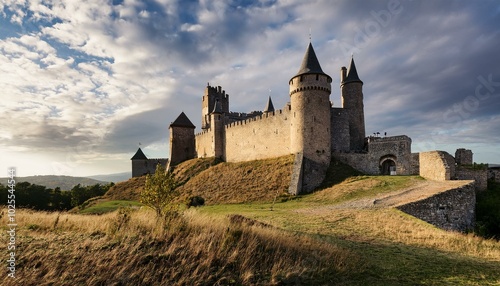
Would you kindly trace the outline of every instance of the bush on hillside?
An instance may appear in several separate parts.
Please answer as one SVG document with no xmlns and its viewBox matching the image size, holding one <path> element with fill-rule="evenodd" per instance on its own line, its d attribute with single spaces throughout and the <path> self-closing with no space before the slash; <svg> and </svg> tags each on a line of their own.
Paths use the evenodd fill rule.
<svg viewBox="0 0 500 286">
<path fill-rule="evenodd" d="M 196 207 L 203 206 L 205 203 L 205 199 L 200 196 L 193 196 L 189 198 L 187 204 L 188 208 L 191 207 Z"/>
<path fill-rule="evenodd" d="M 167 172 L 164 166 L 158 163 L 155 173 L 152 175 L 147 175 L 144 189 L 141 194 L 141 203 L 152 208 L 155 212 L 158 219 L 165 218 L 170 215 L 174 214 L 176 210 L 172 203 L 176 197 L 178 184 L 177 180 L 172 172 Z"/>
</svg>

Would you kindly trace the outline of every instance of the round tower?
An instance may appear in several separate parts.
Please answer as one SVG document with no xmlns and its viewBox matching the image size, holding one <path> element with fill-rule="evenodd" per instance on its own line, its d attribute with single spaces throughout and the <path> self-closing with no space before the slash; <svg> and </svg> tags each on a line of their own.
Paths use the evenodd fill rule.
<svg viewBox="0 0 500 286">
<path fill-rule="evenodd" d="M 364 149 L 365 129 L 364 112 L 363 93 L 362 89 L 363 83 L 359 78 L 353 58 L 352 57 L 348 72 L 345 67 L 342 67 L 341 72 L 341 89 L 342 107 L 348 111 L 350 145 L 350 150 L 360 150 Z"/>
<path fill-rule="evenodd" d="M 309 44 L 300 69 L 298 73 L 289 81 L 291 106 L 291 149 L 293 153 L 297 153 L 302 152 L 306 155 L 311 155 L 321 161 L 329 163 L 330 143 L 331 138 L 330 133 L 330 114 L 331 106 L 329 98 L 331 91 L 331 77 L 323 72 L 315 54 L 312 44 Z"/>
<path fill-rule="evenodd" d="M 323 72 L 315 53 L 311 42 L 307 49 L 301 66 L 297 74 L 289 81 L 291 109 L 291 149 L 292 153 L 303 153 L 304 161 L 308 166 L 303 168 L 310 174 L 304 174 L 303 183 L 303 191 L 307 192 L 313 190 L 316 186 L 320 184 L 330 163 L 331 155 L 331 104 L 329 99 L 331 91 L 331 77 Z"/>
</svg>

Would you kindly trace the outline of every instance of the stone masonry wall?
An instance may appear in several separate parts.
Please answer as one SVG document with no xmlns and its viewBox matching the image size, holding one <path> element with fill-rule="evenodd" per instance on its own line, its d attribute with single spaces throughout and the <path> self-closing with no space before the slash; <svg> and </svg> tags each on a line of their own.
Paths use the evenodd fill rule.
<svg viewBox="0 0 500 286">
<path fill-rule="evenodd" d="M 395 136 L 380 138 L 375 138 L 371 140 L 368 144 L 368 152 L 370 155 L 370 159 L 374 161 L 378 168 L 380 162 L 383 157 L 391 157 L 395 158 L 396 167 L 396 171 L 397 175 L 411 175 L 411 140 L 408 136 L 404 135 L 399 136 Z"/>
<path fill-rule="evenodd" d="M 271 158 L 291 154 L 290 145 L 290 114 L 289 110 L 276 110 L 276 111 L 251 119 L 226 125 L 226 148 L 225 152 L 226 156 L 226 161 L 231 162 L 256 160 L 260 159 Z"/>
<path fill-rule="evenodd" d="M 215 156 L 215 152 L 213 144 L 214 140 L 214 136 L 213 132 L 209 129 L 210 130 L 206 131 L 196 134 L 195 139 L 196 151 L 196 155 L 198 158 L 209 157 L 213 157 Z"/>
<path fill-rule="evenodd" d="M 400 210 L 445 230 L 465 231 L 473 229 L 475 222 L 475 205 L 476 199 L 474 182 L 472 181 L 459 188 L 453 189 L 440 193 L 428 198 L 397 207 Z"/>
<path fill-rule="evenodd" d="M 445 157 L 446 152 L 442 151 L 430 151 L 428 152 L 421 152 L 419 156 L 420 168 L 420 176 L 421 176 L 427 179 L 444 181 L 445 180 L 450 180 L 452 177 L 451 170 Z"/>
<path fill-rule="evenodd" d="M 346 152 L 350 150 L 350 145 L 349 143 L 350 139 L 349 128 L 349 124 L 348 120 L 349 115 L 346 109 L 340 108 L 331 108 L 331 131 L 332 129 L 331 136 L 331 148 L 332 152 L 342 151 Z"/>
<path fill-rule="evenodd" d="M 186 160 L 191 159 L 195 157 L 194 134 L 194 128 L 190 128 L 182 127 L 170 126 L 170 156 L 171 164 L 175 165 Z"/>
<path fill-rule="evenodd" d="M 344 163 L 349 165 L 361 172 L 372 175 L 376 175 L 380 174 L 380 161 L 382 157 L 389 156 L 395 160 L 396 166 L 396 171 L 398 175 L 410 175 L 411 169 L 411 139 L 408 137 L 403 135 L 376 139 L 371 138 L 372 141 L 368 143 L 368 152 L 361 153 L 351 152 L 347 153 L 343 152 L 333 152 L 332 156 Z"/>
<path fill-rule="evenodd" d="M 153 174 L 156 170 L 156 166 L 159 164 L 164 166 L 165 167 L 168 163 L 169 160 L 165 158 L 151 158 L 153 159 L 139 160 L 132 160 L 132 177 L 138 177 L 142 176 L 146 174 Z"/>
<path fill-rule="evenodd" d="M 487 189 L 488 171 L 487 169 L 481 170 L 476 170 L 470 169 L 464 166 L 457 166 L 456 171 L 456 179 L 459 180 L 475 180 L 476 183 L 475 188 L 476 186 L 476 191 L 484 191 Z"/>
<path fill-rule="evenodd" d="M 488 177 L 487 179 L 495 181 L 500 183 L 500 168 L 496 167 L 494 168 L 489 168 L 488 171 Z"/>
<path fill-rule="evenodd" d="M 420 164 L 419 159 L 419 153 L 412 153 L 411 156 L 411 164 L 410 175 L 419 175 Z"/>
<path fill-rule="evenodd" d="M 368 174 L 379 174 L 379 167 L 376 162 L 372 160 L 371 156 L 367 153 L 356 153 L 352 152 L 348 153 L 340 152 L 332 152 L 332 156 L 338 160 L 343 163 L 351 166 L 355 169 L 363 173 Z"/>
</svg>

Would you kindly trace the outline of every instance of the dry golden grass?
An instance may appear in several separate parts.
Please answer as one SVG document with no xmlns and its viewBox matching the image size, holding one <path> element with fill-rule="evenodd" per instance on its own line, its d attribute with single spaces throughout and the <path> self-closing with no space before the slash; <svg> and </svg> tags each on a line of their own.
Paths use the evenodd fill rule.
<svg viewBox="0 0 500 286">
<path fill-rule="evenodd" d="M 293 162 L 293 155 L 278 158 L 237 163 L 221 163 L 199 173 L 178 189 L 184 199 L 193 196 L 200 196 L 204 198 L 207 205 L 222 203 L 237 203 L 261 201 L 272 201 L 276 195 L 287 196 L 287 192 L 290 181 Z"/>
<path fill-rule="evenodd" d="M 126 181 L 120 182 L 115 185 L 109 189 L 103 197 L 103 199 L 108 200 L 123 200 L 140 201 L 140 192 L 144 189 L 145 181 L 145 176 L 141 176 L 143 177 L 138 177 L 132 178 Z"/>
<path fill-rule="evenodd" d="M 220 162 L 214 158 L 204 158 L 189 160 L 175 166 L 174 173 L 182 186 L 178 188 L 181 195 L 180 200 L 184 201 L 191 196 L 200 196 L 204 198 L 206 204 L 229 203 L 239 203 L 253 201 L 272 201 L 275 195 L 288 196 L 287 192 L 291 175 L 293 160 L 293 155 L 276 158 L 238 163 L 230 163 Z M 105 201 L 118 200 L 125 200 L 140 201 L 140 193 L 144 188 L 145 176 L 128 179 L 130 180 L 118 183 L 109 190 L 102 198 L 92 202 L 89 206 Z"/>
<path fill-rule="evenodd" d="M 294 235 L 272 228 L 244 223 L 231 223 L 228 217 L 213 218 L 191 209 L 178 218 L 173 219 L 168 227 L 161 227 L 155 223 L 154 212 L 144 209 L 136 211 L 121 211 L 98 216 L 36 212 L 20 210 L 16 213 L 18 222 L 16 279 L 12 280 L 4 276 L 1 285 L 229 285 L 277 285 L 281 283 L 331 284 L 339 274 L 352 270 L 358 258 L 348 251 L 304 236 Z"/>
</svg>

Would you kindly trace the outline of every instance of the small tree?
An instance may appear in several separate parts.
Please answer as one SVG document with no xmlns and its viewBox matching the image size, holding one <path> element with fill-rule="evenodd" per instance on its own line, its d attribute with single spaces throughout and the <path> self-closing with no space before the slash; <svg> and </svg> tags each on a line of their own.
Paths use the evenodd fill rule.
<svg viewBox="0 0 500 286">
<path fill-rule="evenodd" d="M 166 171 L 165 167 L 158 163 L 155 173 L 152 175 L 147 175 L 144 189 L 141 193 L 141 203 L 154 209 L 158 218 L 165 218 L 169 215 L 174 213 L 174 209 L 172 203 L 177 194 L 176 190 L 178 185 L 177 181 L 173 173 Z"/>
</svg>

